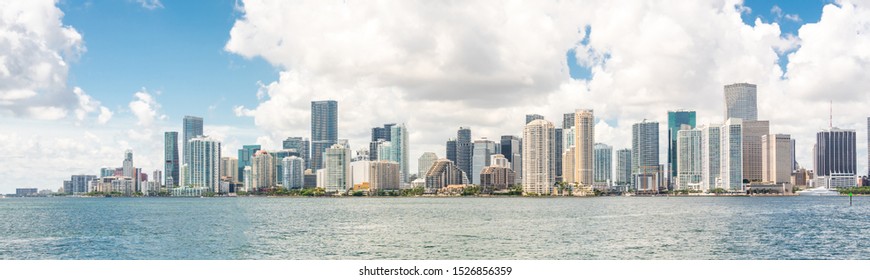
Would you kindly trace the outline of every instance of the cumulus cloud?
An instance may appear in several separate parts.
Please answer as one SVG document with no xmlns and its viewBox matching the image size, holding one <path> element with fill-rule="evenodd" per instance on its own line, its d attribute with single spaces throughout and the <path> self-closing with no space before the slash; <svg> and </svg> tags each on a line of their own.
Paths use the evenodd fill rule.
<svg viewBox="0 0 870 280">
<path fill-rule="evenodd" d="M 134 100 L 130 102 L 128 106 L 132 113 L 136 116 L 138 125 L 145 126 L 151 126 L 155 120 L 162 120 L 166 119 L 166 115 L 160 113 L 159 111 L 161 106 L 151 94 L 144 88 L 140 91 L 134 93 Z"/>
<path fill-rule="evenodd" d="M 67 88 L 68 63 L 77 60 L 85 50 L 82 35 L 71 26 L 66 26 L 62 23 L 63 13 L 55 6 L 53 1 L 2 1 L 0 5 L 0 58 L 0 115 L 30 118 L 45 120 L 55 120 L 65 118 L 72 112 L 72 118 L 81 123 L 90 113 L 105 112 L 98 102 L 78 88 Z"/>
<path fill-rule="evenodd" d="M 664 132 L 667 110 L 684 108 L 698 110 L 699 124 L 722 122 L 724 108 L 723 85 L 739 82 L 758 84 L 760 117 L 771 120 L 772 132 L 793 134 L 798 141 L 800 162 L 811 165 L 810 155 L 804 147 L 811 147 L 816 121 L 805 118 L 819 106 L 820 92 L 827 92 L 853 108 L 868 106 L 866 75 L 867 9 L 847 2 L 826 6 L 821 22 L 801 27 L 798 37 L 782 33 L 777 22 L 745 24 L 740 15 L 750 10 L 739 1 L 726 0 L 681 2 L 678 6 L 666 1 L 568 3 L 491 2 L 433 3 L 421 1 L 383 2 L 298 2 L 250 0 L 240 7 L 244 14 L 232 28 L 226 50 L 247 57 L 261 57 L 282 70 L 276 81 L 264 83 L 256 94 L 261 102 L 254 107 L 235 106 L 235 115 L 253 118 L 257 126 L 269 132 L 272 143 L 286 136 L 308 136 L 311 100 L 332 99 L 339 101 L 339 138 L 350 138 L 352 148 L 366 145 L 370 127 L 389 122 L 406 122 L 411 133 L 412 159 L 428 150 L 443 155 L 443 143 L 460 126 L 471 126 L 475 138 L 521 133 L 524 114 L 539 113 L 558 125 L 563 114 L 582 107 L 596 110 L 598 139 L 619 148 L 629 147 L 631 124 L 645 119 L 659 121 Z M 588 80 L 570 79 L 565 55 L 572 49 L 577 61 L 593 74 Z M 782 54 L 790 56 L 786 72 L 777 63 Z M 858 121 L 858 109 L 847 118 Z M 782 110 L 778 108 L 804 108 L 808 110 Z"/>
<path fill-rule="evenodd" d="M 164 7 L 160 0 L 136 0 L 136 2 L 142 6 L 144 8 L 150 10 L 154 10 L 160 8 L 164 8 Z"/>
</svg>

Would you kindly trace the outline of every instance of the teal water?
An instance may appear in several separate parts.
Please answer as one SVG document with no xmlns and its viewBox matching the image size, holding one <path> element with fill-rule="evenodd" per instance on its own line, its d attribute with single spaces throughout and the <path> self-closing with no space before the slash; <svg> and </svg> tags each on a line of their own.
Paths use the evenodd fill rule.
<svg viewBox="0 0 870 280">
<path fill-rule="evenodd" d="M 682 197 L 512 198 L 14 198 L 0 199 L 0 259 L 827 259 L 870 259 L 870 197 L 854 197 L 854 206 L 848 207 L 848 197 Z"/>
</svg>

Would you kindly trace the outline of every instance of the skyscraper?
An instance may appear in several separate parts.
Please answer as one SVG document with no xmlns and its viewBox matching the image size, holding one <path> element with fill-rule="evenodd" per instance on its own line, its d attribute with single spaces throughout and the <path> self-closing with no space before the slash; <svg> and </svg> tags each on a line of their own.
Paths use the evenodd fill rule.
<svg viewBox="0 0 870 280">
<path fill-rule="evenodd" d="M 189 116 L 185 116 L 183 119 L 183 141 L 182 145 L 183 149 L 183 154 L 182 163 L 188 165 L 188 167 L 192 166 L 190 159 L 190 154 L 189 141 L 192 139 L 203 135 L 203 120 L 201 117 Z M 184 181 L 189 183 L 191 178 L 184 178 Z M 189 172 L 184 176 L 189 176 L 191 172 Z"/>
<path fill-rule="evenodd" d="M 472 171 L 469 176 L 472 184 L 480 185 L 480 173 L 485 167 L 490 166 L 491 154 L 492 156 L 495 152 L 496 143 L 492 141 L 485 138 L 473 141 L 473 162 Z"/>
<path fill-rule="evenodd" d="M 631 154 L 632 154 L 630 149 L 621 149 L 616 151 L 617 162 L 615 182 L 617 186 L 627 187 L 631 182 L 631 173 L 632 175 L 631 166 Z"/>
<path fill-rule="evenodd" d="M 702 179 L 703 175 L 702 146 L 702 130 L 690 128 L 688 124 L 677 130 L 677 143 L 676 147 L 677 153 L 677 173 L 675 189 L 684 190 L 701 190 Z"/>
<path fill-rule="evenodd" d="M 399 165 L 400 177 L 400 183 L 409 183 L 409 153 L 408 132 L 404 123 L 400 125 L 390 125 L 390 140 L 393 144 L 393 157 Z"/>
<path fill-rule="evenodd" d="M 310 142 L 308 138 L 300 137 L 287 137 L 282 143 L 283 149 L 291 149 L 295 150 L 299 154 L 305 165 L 304 169 L 310 168 L 309 164 L 310 158 Z"/>
<path fill-rule="evenodd" d="M 822 186 L 832 188 L 852 187 L 856 185 L 857 160 L 856 147 L 856 134 L 855 130 L 841 129 L 834 127 L 817 133 L 814 155 L 816 186 Z"/>
<path fill-rule="evenodd" d="M 702 155 L 702 174 L 701 189 L 703 190 L 710 191 L 718 187 L 717 183 L 721 175 L 721 147 L 720 143 L 721 139 L 721 124 L 710 124 L 701 128 L 702 132 L 702 141 L 701 145 Z"/>
<path fill-rule="evenodd" d="M 220 193 L 220 165 L 221 143 L 211 138 L 204 136 L 199 136 L 191 139 L 188 144 L 191 150 L 190 155 L 190 163 L 188 171 L 190 179 L 188 185 L 194 187 L 200 187 L 205 188 L 215 193 Z"/>
<path fill-rule="evenodd" d="M 532 121 L 525 126 L 523 137 L 523 169 L 522 184 L 524 193 L 529 193 L 546 195 L 550 194 L 555 181 L 555 174 L 554 169 L 555 165 L 554 152 L 554 127 L 552 123 L 545 120 L 541 119 Z"/>
<path fill-rule="evenodd" d="M 446 146 L 446 159 L 451 161 L 455 163 L 457 162 L 457 143 L 455 139 L 449 139 L 446 143 L 445 148 Z"/>
<path fill-rule="evenodd" d="M 253 191 L 272 187 L 275 185 L 274 178 L 274 159 L 271 154 L 264 150 L 257 150 L 250 159 L 250 166 L 246 166 L 244 170 L 250 170 L 249 175 L 246 171 L 245 177 L 250 175 L 251 178 L 245 178 L 246 187 L 249 191 Z"/>
<path fill-rule="evenodd" d="M 471 132 L 470 128 L 460 127 L 457 132 L 456 147 L 456 164 L 468 177 L 472 172 L 472 159 L 473 147 L 471 137 Z"/>
<path fill-rule="evenodd" d="M 530 122 L 536 120 L 543 119 L 545 118 L 541 115 L 537 114 L 527 114 L 525 117 L 526 122 L 524 123 L 528 124 Z"/>
<path fill-rule="evenodd" d="M 178 133 L 173 131 L 164 133 L 164 164 L 165 180 L 164 182 L 166 187 L 172 187 L 177 186 L 180 181 L 179 172 L 179 162 L 178 139 Z"/>
<path fill-rule="evenodd" d="M 563 114 L 563 119 L 562 128 L 566 130 L 571 128 L 574 127 L 575 123 L 575 114 L 577 114 L 573 112 L 571 113 L 567 113 Z"/>
<path fill-rule="evenodd" d="M 555 143 L 553 156 L 555 159 L 555 175 L 557 181 L 562 181 L 563 175 L 562 165 L 563 141 L 563 128 L 554 128 L 554 139 Z"/>
<path fill-rule="evenodd" d="M 338 139 L 338 119 L 337 102 L 332 100 L 324 101 L 311 101 L 311 141 L 312 151 L 310 168 L 315 169 L 319 169 L 323 168 L 323 154 L 328 148 L 337 143 Z"/>
<path fill-rule="evenodd" d="M 509 161 L 511 169 L 514 171 L 516 176 L 515 181 L 520 182 L 521 181 L 522 165 L 522 157 L 521 150 L 522 144 L 521 138 L 511 135 L 505 135 L 501 136 L 500 143 L 500 153 Z"/>
<path fill-rule="evenodd" d="M 725 112 L 725 119 L 734 118 L 739 118 L 743 121 L 753 121 L 757 120 L 757 88 L 755 84 L 741 83 L 737 83 L 724 86 Z"/>
<path fill-rule="evenodd" d="M 231 182 L 240 182 L 240 179 L 238 171 L 238 159 L 230 157 L 222 157 L 220 163 L 220 175 L 221 179 L 226 178 Z"/>
<path fill-rule="evenodd" d="M 282 181 L 282 185 L 287 189 L 302 189 L 304 185 L 304 172 L 305 166 L 303 158 L 295 156 L 292 156 L 283 158 L 283 167 L 284 169 Z"/>
<path fill-rule="evenodd" d="M 241 183 L 250 181 L 244 177 L 248 175 L 244 172 L 244 168 L 252 166 L 251 163 L 252 158 L 256 153 L 257 151 L 261 150 L 261 145 L 243 145 L 243 147 L 238 150 L 238 166 L 240 178 Z M 256 188 L 250 188 L 250 186 L 245 186 L 252 190 Z M 252 168 L 252 174 L 254 171 Z"/>
<path fill-rule="evenodd" d="M 743 142 L 743 178 L 748 180 L 751 182 L 757 182 L 762 181 L 762 136 L 769 134 L 769 121 L 749 121 L 743 120 L 742 124 Z"/>
<path fill-rule="evenodd" d="M 391 134 L 392 128 L 397 124 L 393 123 L 389 123 L 391 124 L 386 124 L 382 127 L 376 127 L 372 129 L 371 141 L 369 147 L 369 160 L 375 161 L 379 158 L 377 148 L 380 142 L 391 141 Z"/>
<path fill-rule="evenodd" d="M 723 125 L 720 130 L 720 173 L 721 187 L 727 191 L 738 192 L 743 190 L 743 150 L 743 133 L 742 120 L 738 118 L 729 118 Z"/>
<path fill-rule="evenodd" d="M 609 187 L 612 182 L 612 147 L 603 143 L 594 143 L 594 156 L 593 179 L 596 185 L 605 185 Z"/>
<path fill-rule="evenodd" d="M 435 161 L 424 177 L 425 181 L 425 193 L 435 193 L 440 189 L 450 185 L 461 184 L 465 184 L 468 182 L 467 175 L 452 162 L 451 160 L 440 159 Z"/>
<path fill-rule="evenodd" d="M 677 110 L 673 111 L 668 111 L 668 161 L 670 173 L 670 178 L 677 178 L 677 133 L 681 128 L 682 125 L 688 125 L 688 129 L 694 129 L 696 126 L 696 112 L 687 110 Z"/>
<path fill-rule="evenodd" d="M 425 152 L 419 157 L 418 162 L 418 172 L 417 174 L 418 178 L 424 178 L 427 172 L 438 158 L 436 154 L 432 152 Z"/>
<path fill-rule="evenodd" d="M 657 193 L 660 187 L 661 179 L 660 175 L 661 171 L 659 165 L 659 123 L 644 121 L 632 125 L 632 153 L 631 157 L 632 163 L 632 185 L 638 192 L 651 193 Z"/>
<path fill-rule="evenodd" d="M 574 127 L 575 139 L 574 143 L 575 151 L 575 171 L 574 180 L 581 186 L 592 186 L 594 181 L 593 173 L 594 149 L 594 119 L 593 110 L 589 109 L 579 109 L 575 111 L 575 123 Z"/>
<path fill-rule="evenodd" d="M 350 160 L 351 155 L 350 150 L 339 144 L 335 144 L 325 150 L 323 161 L 324 159 L 325 179 L 324 187 L 327 193 L 328 192 L 343 194 L 352 188 Z"/>
<path fill-rule="evenodd" d="M 122 164 L 123 172 L 123 176 L 126 177 L 135 178 L 137 174 L 136 174 L 133 161 L 133 151 L 129 149 L 124 152 L 126 153 L 125 154 L 124 159 Z"/>
<path fill-rule="evenodd" d="M 576 183 L 575 173 L 576 165 L 575 167 L 576 162 L 575 158 L 576 154 L 575 147 L 571 145 L 569 148 L 565 149 L 561 156 L 562 158 L 563 177 L 562 180 L 567 183 L 572 184 Z"/>
<path fill-rule="evenodd" d="M 762 180 L 765 182 L 770 182 L 778 184 L 783 183 L 789 183 L 791 179 L 793 161 L 792 140 L 789 134 L 771 134 L 762 136 Z"/>
</svg>

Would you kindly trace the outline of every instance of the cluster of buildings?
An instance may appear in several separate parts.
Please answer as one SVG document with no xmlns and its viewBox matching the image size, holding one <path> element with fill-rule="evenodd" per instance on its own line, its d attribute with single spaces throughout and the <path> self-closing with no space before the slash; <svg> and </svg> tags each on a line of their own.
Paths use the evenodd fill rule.
<svg viewBox="0 0 870 280">
<path fill-rule="evenodd" d="M 418 188 L 429 194 L 445 193 L 474 184 L 486 193 L 521 191 L 529 195 L 587 195 L 595 191 L 617 193 L 656 194 L 670 191 L 748 193 L 789 193 L 795 185 L 834 188 L 852 187 L 858 184 L 855 131 L 832 127 L 818 132 L 814 150 L 814 170 L 799 167 L 795 159 L 795 141 L 787 134 L 771 133 L 769 120 L 758 120 L 757 89 L 754 84 L 738 83 L 724 86 L 725 111 L 721 123 L 696 124 L 696 111 L 685 110 L 668 111 L 667 136 L 667 159 L 660 160 L 659 122 L 644 120 L 632 125 L 631 146 L 616 150 L 610 145 L 595 141 L 595 117 L 592 109 L 580 109 L 564 114 L 560 128 L 538 114 L 527 114 L 521 135 L 504 135 L 492 140 L 486 137 L 473 138 L 471 128 L 460 126 L 455 137 L 446 141 L 444 159 L 433 152 L 425 152 L 418 158 L 416 174 L 410 174 L 408 130 L 404 124 L 389 123 L 371 129 L 371 141 L 360 149 L 353 151 L 347 140 L 338 138 L 338 102 L 330 100 L 311 102 L 311 137 L 291 136 L 282 142 L 282 149 L 268 151 L 259 145 L 243 145 L 236 157 L 221 157 L 221 142 L 203 134 L 203 118 L 184 116 L 181 140 L 176 130 L 164 133 L 164 170 L 153 171 L 151 179 L 133 164 L 133 151 L 127 150 L 120 168 L 102 168 L 99 175 L 75 175 L 63 183 L 63 192 L 70 194 L 111 193 L 126 195 L 147 195 L 201 196 L 205 194 L 228 195 L 241 192 L 256 193 L 278 189 L 293 190 L 320 188 L 329 194 L 340 195 L 361 192 L 373 194 Z"/>
</svg>

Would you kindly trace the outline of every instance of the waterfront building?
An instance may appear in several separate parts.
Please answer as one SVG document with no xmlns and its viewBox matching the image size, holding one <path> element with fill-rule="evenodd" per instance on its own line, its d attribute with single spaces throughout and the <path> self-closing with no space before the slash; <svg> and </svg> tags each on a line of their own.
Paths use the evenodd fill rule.
<svg viewBox="0 0 870 280">
<path fill-rule="evenodd" d="M 702 136 L 703 133 L 701 129 L 695 129 L 688 125 L 683 125 L 677 132 L 677 142 L 676 146 L 677 154 L 677 165 L 676 169 L 677 173 L 675 189 L 682 190 L 702 190 L 703 167 Z"/>
<path fill-rule="evenodd" d="M 482 170 L 479 176 L 480 184 L 486 192 L 506 190 L 515 184 L 515 177 L 514 171 L 509 168 L 501 166 L 487 166 Z"/>
<path fill-rule="evenodd" d="M 562 165 L 564 175 L 562 179 L 565 183 L 573 184 L 577 183 L 575 176 L 574 178 L 575 173 L 576 165 L 575 167 L 576 162 L 575 158 L 576 154 L 575 147 L 571 146 L 563 152 L 562 156 L 563 167 Z"/>
<path fill-rule="evenodd" d="M 572 112 L 570 113 L 564 113 L 563 115 L 563 119 L 562 128 L 566 130 L 569 129 L 573 128 L 575 124 L 575 120 L 576 112 Z M 571 145 L 566 146 L 570 148 Z"/>
<path fill-rule="evenodd" d="M 168 187 L 175 187 L 180 180 L 178 140 L 178 132 L 172 131 L 164 132 L 164 169 L 166 177 L 164 183 Z M 110 176 L 107 174 L 101 174 L 101 177 Z"/>
<path fill-rule="evenodd" d="M 659 192 L 661 178 L 659 174 L 661 171 L 659 167 L 659 122 L 643 121 L 632 125 L 632 147 L 631 151 L 632 169 L 632 185 L 638 192 L 655 194 Z"/>
<path fill-rule="evenodd" d="M 437 191 L 450 185 L 467 184 L 468 182 L 467 175 L 456 165 L 452 161 L 444 159 L 439 159 L 434 162 L 432 166 L 425 175 L 425 193 L 437 193 Z"/>
<path fill-rule="evenodd" d="M 302 189 L 304 185 L 304 175 L 305 165 L 303 157 L 294 156 L 284 157 L 282 166 L 283 168 L 282 184 L 284 188 L 289 189 Z"/>
<path fill-rule="evenodd" d="M 762 172 L 763 182 L 767 182 L 777 184 L 790 183 L 793 170 L 793 143 L 789 134 L 770 134 L 762 136 Z"/>
<path fill-rule="evenodd" d="M 710 191 L 721 187 L 720 181 L 721 171 L 721 162 L 720 158 L 721 154 L 721 147 L 720 143 L 721 139 L 721 124 L 710 124 L 701 128 L 702 135 L 701 144 L 702 175 L 701 186 L 701 190 Z"/>
<path fill-rule="evenodd" d="M 391 126 L 390 138 L 390 142 L 393 143 L 392 157 L 399 165 L 401 183 L 409 183 L 409 154 L 410 152 L 409 147 L 408 132 L 404 123 L 401 124 Z"/>
<path fill-rule="evenodd" d="M 677 134 L 679 130 L 681 130 L 683 125 L 687 125 L 689 129 L 694 129 L 696 126 L 696 112 L 689 110 L 677 110 L 673 111 L 668 111 L 668 168 L 670 172 L 670 178 L 677 178 Z"/>
<path fill-rule="evenodd" d="M 574 127 L 575 139 L 574 144 L 575 154 L 574 161 L 575 169 L 574 180 L 581 186 L 592 186 L 594 181 L 593 171 L 594 159 L 594 119 L 593 110 L 589 109 L 579 109 L 575 111 L 575 123 Z"/>
<path fill-rule="evenodd" d="M 376 160 L 380 160 L 397 162 L 399 160 L 393 156 L 397 154 L 393 152 L 394 148 L 392 142 L 388 141 L 380 141 L 377 148 L 377 152 L 378 156 Z"/>
<path fill-rule="evenodd" d="M 338 113 L 337 102 L 333 100 L 327 100 L 323 101 L 312 101 L 311 104 L 311 161 L 310 168 L 315 169 L 319 169 L 324 168 L 324 153 L 326 149 L 338 143 Z"/>
<path fill-rule="evenodd" d="M 389 123 L 391 124 L 386 124 L 382 127 L 376 127 L 372 128 L 371 139 L 369 150 L 369 161 L 375 161 L 379 160 L 379 156 L 377 148 L 380 142 L 391 141 L 391 135 L 392 127 L 396 125 L 395 123 Z"/>
<path fill-rule="evenodd" d="M 418 178 L 423 178 L 428 171 L 434 163 L 438 158 L 436 154 L 432 152 L 424 152 L 418 160 L 418 172 L 417 174 Z"/>
<path fill-rule="evenodd" d="M 500 153 L 511 163 L 511 169 L 517 174 L 516 182 L 521 182 L 522 170 L 522 154 L 521 150 L 522 144 L 522 139 L 516 136 L 510 135 L 501 136 L 500 143 Z"/>
<path fill-rule="evenodd" d="M 743 192 L 743 151 L 743 139 L 742 120 L 738 118 L 732 118 L 725 121 L 720 130 L 720 172 L 721 188 L 731 192 Z"/>
<path fill-rule="evenodd" d="M 522 183 L 524 193 L 544 195 L 549 195 L 555 182 L 555 161 L 553 157 L 553 153 L 555 143 L 554 138 L 554 127 L 552 123 L 545 120 L 541 119 L 532 121 L 525 126 L 523 137 L 523 169 Z"/>
<path fill-rule="evenodd" d="M 369 167 L 368 173 L 370 176 L 370 191 L 375 192 L 383 190 L 387 190 L 392 191 L 399 190 L 402 183 L 401 178 L 401 169 L 399 163 L 387 161 L 376 161 L 367 163 L 368 169 Z"/>
<path fill-rule="evenodd" d="M 27 196 L 34 196 L 38 194 L 38 192 L 37 188 L 16 188 L 16 196 L 22 196 L 20 197 Z"/>
<path fill-rule="evenodd" d="M 612 147 L 603 143 L 594 143 L 594 159 L 593 172 L 594 184 L 597 186 L 601 186 L 610 187 L 612 180 Z"/>
<path fill-rule="evenodd" d="M 742 120 L 743 121 L 753 121 L 757 120 L 757 86 L 753 84 L 743 83 L 737 83 L 724 86 L 725 114 L 725 119 L 733 118 Z"/>
<path fill-rule="evenodd" d="M 257 150 L 251 158 L 250 162 L 251 176 L 250 180 L 246 181 L 246 186 L 249 191 L 254 191 L 271 188 L 275 185 L 274 178 L 274 159 L 271 154 L 264 150 Z"/>
<path fill-rule="evenodd" d="M 189 167 L 192 166 L 191 161 L 191 150 L 189 146 L 190 142 L 188 142 L 192 139 L 203 135 L 203 118 L 199 117 L 191 116 L 184 116 L 183 121 L 183 140 L 182 144 L 183 150 L 183 164 L 187 164 Z M 184 178 L 184 182 L 189 182 L 192 180 L 189 178 Z"/>
<path fill-rule="evenodd" d="M 327 192 L 333 193 L 344 194 L 353 188 L 351 179 L 350 154 L 350 150 L 341 144 L 335 144 L 325 150 L 324 157 L 325 181 L 323 186 Z"/>
<path fill-rule="evenodd" d="M 249 181 L 243 176 L 248 176 L 244 171 L 244 167 L 250 167 L 252 158 L 257 152 L 261 150 L 261 145 L 243 145 L 241 149 L 238 150 L 238 165 L 239 173 L 241 176 L 240 181 L 245 182 Z M 246 183 L 246 187 L 248 186 Z"/>
<path fill-rule="evenodd" d="M 132 150 L 128 149 L 125 153 L 124 159 L 122 164 L 123 172 L 122 176 L 133 178 L 135 177 L 135 170 L 133 160 L 133 154 Z"/>
<path fill-rule="evenodd" d="M 206 136 L 198 136 L 190 139 L 188 146 L 191 150 L 190 153 L 190 163 L 188 172 L 190 179 L 189 186 L 194 187 L 201 187 L 206 189 L 215 193 L 219 193 L 220 177 L 220 166 L 221 142 Z"/>
<path fill-rule="evenodd" d="M 510 168 L 510 162 L 501 154 L 492 154 L 491 157 L 490 162 L 490 166 L 502 167 L 506 168 Z"/>
<path fill-rule="evenodd" d="M 525 117 L 525 124 L 527 124 L 535 120 L 542 120 L 545 118 L 541 115 L 537 114 L 527 114 Z"/>
<path fill-rule="evenodd" d="M 456 147 L 456 159 L 455 164 L 466 174 L 472 174 L 472 157 L 473 149 L 471 132 L 470 128 L 464 127 L 460 127 L 457 132 Z"/>
<path fill-rule="evenodd" d="M 856 134 L 855 130 L 843 129 L 833 127 L 817 133 L 816 142 L 814 149 L 814 160 L 815 184 L 818 187 L 838 188 L 853 187 L 857 185 L 857 173 Z"/>
<path fill-rule="evenodd" d="M 317 178 L 317 174 L 313 171 L 310 169 L 306 169 L 304 172 L 304 181 L 303 188 L 314 188 L 318 186 Z"/>
<path fill-rule="evenodd" d="M 277 185 L 283 186 L 284 170 L 283 159 L 292 156 L 302 157 L 295 149 L 283 149 L 285 150 L 273 151 L 268 152 L 272 157 L 272 161 L 273 165 L 272 169 L 272 173 L 274 177 L 272 180 L 276 186 Z"/>
<path fill-rule="evenodd" d="M 562 181 L 563 175 L 562 165 L 563 141 L 563 128 L 554 128 L 554 143 L 555 141 L 554 150 L 554 154 L 552 155 L 555 160 L 555 168 L 554 166 L 556 182 Z"/>
<path fill-rule="evenodd" d="M 282 148 L 286 150 L 289 149 L 295 150 L 299 155 L 305 164 L 304 169 L 310 168 L 310 157 L 311 143 L 307 137 L 287 137 L 282 143 Z"/>
<path fill-rule="evenodd" d="M 492 141 L 485 138 L 473 141 L 473 161 L 472 171 L 470 176 L 472 180 L 472 184 L 479 185 L 481 184 L 480 177 L 481 171 L 486 167 L 490 166 L 491 155 L 495 154 L 496 144 Z"/>
<path fill-rule="evenodd" d="M 617 162 L 616 169 L 616 173 L 615 184 L 618 186 L 623 187 L 622 189 L 626 192 L 631 183 L 632 173 L 631 165 L 632 163 L 631 157 L 632 153 L 630 149 L 621 149 L 616 151 Z"/>
<path fill-rule="evenodd" d="M 89 186 L 93 180 L 94 180 L 98 177 L 94 175 L 72 175 L 70 181 L 69 189 L 67 191 L 66 187 L 64 190 L 67 194 L 83 194 L 89 192 Z"/>
<path fill-rule="evenodd" d="M 220 162 L 220 166 L 221 178 L 226 180 L 230 182 L 239 182 L 239 176 L 238 159 L 230 157 L 222 157 Z"/>
<path fill-rule="evenodd" d="M 457 159 L 457 152 L 456 147 L 457 149 L 456 140 L 454 139 L 449 139 L 446 143 L 446 149 L 445 154 L 447 159 L 455 163 Z"/>
<path fill-rule="evenodd" d="M 758 182 L 763 180 L 762 172 L 763 165 L 762 152 L 762 137 L 769 134 L 769 121 L 748 121 L 744 120 L 742 123 L 743 143 L 743 178 L 751 182 Z"/>
</svg>

